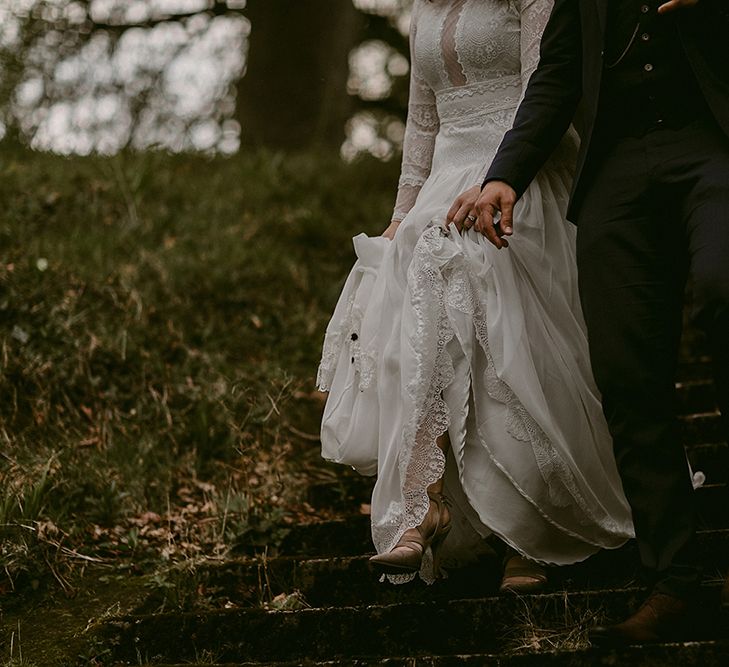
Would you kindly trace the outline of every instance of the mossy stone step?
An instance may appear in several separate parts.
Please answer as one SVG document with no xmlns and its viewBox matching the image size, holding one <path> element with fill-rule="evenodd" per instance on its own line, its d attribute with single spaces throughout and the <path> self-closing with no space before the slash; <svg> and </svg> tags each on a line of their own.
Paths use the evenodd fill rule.
<svg viewBox="0 0 729 667">
<path fill-rule="evenodd" d="M 487 667 L 706 667 L 725 667 L 729 662 L 729 641 L 703 641 L 635 646 L 612 649 L 599 649 L 595 648 L 551 650 L 508 655 L 485 654 L 411 657 L 376 658 L 356 658 L 344 660 L 307 661 L 265 663 L 270 667 L 470 667 L 482 666 Z M 153 667 L 255 667 L 262 663 L 189 663 L 173 665 L 156 665 Z"/>
<path fill-rule="evenodd" d="M 347 475 L 332 481 L 316 482 L 310 484 L 307 490 L 307 502 L 314 508 L 318 509 L 325 508 L 345 511 L 355 509 L 362 505 L 370 502 L 376 478 L 359 475 Z"/>
<path fill-rule="evenodd" d="M 372 552 L 372 545 L 370 531 L 370 519 L 368 515 L 360 514 L 345 519 L 312 523 L 293 526 L 280 545 L 276 555 L 295 555 L 305 557 L 326 557 L 351 556 Z M 702 528 L 718 528 L 729 527 L 729 492 L 724 484 L 707 483 L 705 487 L 698 490 L 699 510 Z M 724 470 L 713 471 L 705 467 L 708 482 L 726 476 Z"/>
<path fill-rule="evenodd" d="M 379 577 L 368 568 L 368 555 L 325 559 L 302 559 L 291 557 L 235 560 L 197 567 L 195 582 L 206 591 L 206 604 L 256 606 L 279 595 L 298 593 L 305 603 L 313 607 L 343 606 L 476 598 L 486 597 L 495 594 L 500 578 L 500 561 L 497 557 L 486 559 L 475 565 L 449 571 L 447 578 L 428 586 L 418 578 L 407 585 L 393 585 L 379 581 Z M 617 550 L 600 552 L 585 562 L 570 566 L 549 569 L 549 590 L 578 590 L 622 587 L 640 580 L 639 557 L 636 544 L 632 541 Z M 721 578 L 729 567 L 729 530 L 701 531 L 698 538 L 701 563 L 708 578 Z"/>
<path fill-rule="evenodd" d="M 489 597 L 483 599 L 290 611 L 230 610 L 193 614 L 160 614 L 152 616 L 115 618 L 104 622 L 103 630 L 109 645 L 116 645 L 115 659 L 121 661 L 182 662 L 194 660 L 206 650 L 212 651 L 219 662 L 253 661 L 318 660 L 366 656 L 439 655 L 499 653 L 527 641 L 538 631 L 573 636 L 581 627 L 584 631 L 595 623 L 625 617 L 645 599 L 646 591 L 640 588 L 522 596 Z M 698 594 L 701 598 L 685 638 L 698 641 L 724 637 L 718 611 L 719 585 L 703 586 Z"/>
<path fill-rule="evenodd" d="M 290 530 L 277 549 L 279 555 L 285 555 L 309 557 L 333 557 L 358 555 L 372 550 L 372 542 L 370 528 L 370 516 L 363 514 L 357 514 L 346 518 L 291 526 Z"/>
</svg>

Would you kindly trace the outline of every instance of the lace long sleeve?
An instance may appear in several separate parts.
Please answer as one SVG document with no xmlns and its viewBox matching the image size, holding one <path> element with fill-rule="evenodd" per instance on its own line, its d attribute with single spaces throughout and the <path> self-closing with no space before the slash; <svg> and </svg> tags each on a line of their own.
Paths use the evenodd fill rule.
<svg viewBox="0 0 729 667">
<path fill-rule="evenodd" d="M 439 128 L 439 121 L 436 106 L 435 96 L 431 88 L 419 74 L 413 47 L 415 38 L 417 22 L 414 14 L 410 34 L 411 67 L 408 112 L 404 139 L 402 164 L 395 207 L 392 219 L 399 221 L 403 219 L 413 206 L 420 190 L 430 173 L 436 136 Z"/>
<path fill-rule="evenodd" d="M 520 9 L 521 25 L 520 29 L 521 49 L 521 67 L 522 89 L 525 93 L 529 80 L 536 69 L 540 59 L 540 49 L 543 32 L 551 14 L 554 4 L 553 0 L 520 0 Z"/>
</svg>

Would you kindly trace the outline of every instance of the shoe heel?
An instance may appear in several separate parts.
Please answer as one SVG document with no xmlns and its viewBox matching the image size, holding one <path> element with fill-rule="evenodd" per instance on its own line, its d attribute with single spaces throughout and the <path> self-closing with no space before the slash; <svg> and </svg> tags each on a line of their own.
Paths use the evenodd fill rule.
<svg viewBox="0 0 729 667">
<path fill-rule="evenodd" d="M 440 548 L 451 529 L 451 524 L 446 524 L 434 538 L 431 544 L 431 548 L 433 559 L 434 576 L 437 578 L 443 578 L 441 575 L 441 569 L 440 565 L 441 559 L 441 552 Z"/>
</svg>

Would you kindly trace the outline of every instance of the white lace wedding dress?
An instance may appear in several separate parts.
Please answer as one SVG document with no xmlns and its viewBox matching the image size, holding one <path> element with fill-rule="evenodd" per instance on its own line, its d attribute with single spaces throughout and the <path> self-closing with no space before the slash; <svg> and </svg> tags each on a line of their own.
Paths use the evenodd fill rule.
<svg viewBox="0 0 729 667">
<path fill-rule="evenodd" d="M 320 389 L 329 393 L 322 424 L 323 457 L 378 476 L 372 499 L 372 535 L 378 554 L 391 550 L 405 530 L 420 524 L 429 508 L 426 488 L 446 471 L 445 492 L 452 500 L 453 529 L 444 544 L 452 563 L 463 563 L 476 554 L 483 537 L 493 532 L 526 557 L 557 565 L 581 561 L 601 548 L 616 548 L 633 535 L 630 510 L 623 492 L 589 365 L 587 343 L 578 300 L 573 228 L 564 218 L 576 152 L 576 136 L 569 137 L 522 197 L 515 212 L 515 234 L 508 250 L 497 250 L 476 232 L 445 231 L 445 214 L 459 193 L 480 183 L 512 119 L 525 84 L 538 61 L 540 37 L 552 6 L 550 0 L 416 0 L 412 14 L 410 102 L 395 219 L 403 219 L 393 241 L 359 235 L 353 239 L 358 259 L 348 278 L 327 331 L 318 379 Z M 453 448 L 445 457 L 435 439 L 447 429 Z M 433 564 L 427 553 L 420 574 L 427 581 L 434 579 Z"/>
</svg>

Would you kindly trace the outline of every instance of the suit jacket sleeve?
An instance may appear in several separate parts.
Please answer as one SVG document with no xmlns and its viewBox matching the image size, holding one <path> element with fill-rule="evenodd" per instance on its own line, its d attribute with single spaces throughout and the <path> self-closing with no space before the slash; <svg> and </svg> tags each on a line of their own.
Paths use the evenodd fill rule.
<svg viewBox="0 0 729 667">
<path fill-rule="evenodd" d="M 494 180 L 506 181 L 515 189 L 517 196 L 521 196 L 544 163 L 555 149 L 567 130 L 575 114 L 582 92 L 582 44 L 580 20 L 579 0 L 556 0 L 542 38 L 539 63 L 530 79 L 511 130 L 507 132 L 487 173 L 484 183 Z"/>
</svg>

